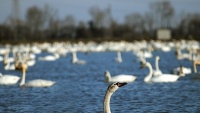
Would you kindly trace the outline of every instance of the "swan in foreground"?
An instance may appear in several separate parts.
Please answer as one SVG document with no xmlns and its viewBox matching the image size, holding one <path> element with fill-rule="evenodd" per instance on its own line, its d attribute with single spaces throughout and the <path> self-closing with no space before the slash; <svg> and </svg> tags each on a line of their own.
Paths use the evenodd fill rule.
<svg viewBox="0 0 200 113">
<path fill-rule="evenodd" d="M 12 75 L 2 75 L 0 72 L 0 85 L 13 85 L 17 83 L 20 79 L 20 77 Z"/>
<path fill-rule="evenodd" d="M 116 75 L 112 77 L 111 76 L 109 72 L 110 71 L 105 71 L 104 76 L 105 74 L 106 79 L 106 82 L 134 82 L 135 81 L 137 77 L 132 75 L 128 75 L 124 74 Z"/>
<path fill-rule="evenodd" d="M 86 64 L 86 61 L 82 60 L 79 60 L 77 57 L 76 52 L 72 52 L 72 63 L 75 64 Z"/>
<path fill-rule="evenodd" d="M 148 74 L 144 79 L 145 82 L 176 82 L 180 76 L 179 75 L 167 74 L 161 74 L 157 76 L 152 76 L 153 72 L 153 70 L 151 64 L 148 62 L 145 63 L 144 64 L 143 62 L 142 67 L 148 67 L 149 69 L 149 73 Z"/>
<path fill-rule="evenodd" d="M 39 79 L 33 80 L 26 83 L 25 82 L 26 73 L 27 67 L 25 64 L 22 64 L 22 78 L 20 84 L 20 86 L 31 87 L 49 87 L 55 84 L 55 83 L 56 82 L 47 80 Z"/>
<path fill-rule="evenodd" d="M 122 61 L 121 52 L 119 50 L 117 53 L 117 56 L 115 60 L 120 63 L 122 63 L 123 59 Z"/>
<path fill-rule="evenodd" d="M 154 76 L 158 76 L 158 75 L 162 74 L 162 72 L 159 68 L 159 63 L 158 65 L 160 58 L 159 56 L 156 56 L 155 64 L 156 70 L 153 70 L 153 74 Z"/>
<path fill-rule="evenodd" d="M 110 106 L 110 99 L 112 95 L 118 88 L 123 86 L 127 84 L 128 83 L 124 83 L 117 82 L 113 83 L 112 84 L 108 86 L 107 91 L 104 98 L 104 113 L 111 113 Z"/>
</svg>

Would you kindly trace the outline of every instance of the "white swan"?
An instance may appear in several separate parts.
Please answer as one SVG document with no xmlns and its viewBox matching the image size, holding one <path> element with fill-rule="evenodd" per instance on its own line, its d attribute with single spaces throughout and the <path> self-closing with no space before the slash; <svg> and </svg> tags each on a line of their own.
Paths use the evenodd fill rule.
<svg viewBox="0 0 200 113">
<path fill-rule="evenodd" d="M 123 61 L 121 56 L 121 52 L 119 50 L 117 53 L 117 56 L 115 60 L 120 63 Z"/>
<path fill-rule="evenodd" d="M 153 70 L 153 76 L 157 76 L 161 74 L 162 74 L 162 72 L 159 68 L 159 64 L 158 63 L 160 59 L 160 57 L 158 56 L 156 56 L 155 64 L 156 70 Z"/>
<path fill-rule="evenodd" d="M 79 60 L 77 57 L 75 50 L 73 53 L 72 51 L 72 63 L 75 64 L 86 64 L 86 61 L 83 60 Z"/>
<path fill-rule="evenodd" d="M 2 75 L 0 72 L 0 85 L 13 85 L 17 83 L 19 81 L 20 77 L 12 75 Z"/>
<path fill-rule="evenodd" d="M 55 83 L 56 82 L 47 80 L 39 79 L 33 80 L 26 83 L 25 82 L 26 73 L 27 67 L 25 64 L 22 64 L 22 76 L 20 84 L 20 86 L 31 87 L 49 87 L 55 84 Z"/>
<path fill-rule="evenodd" d="M 48 55 L 43 57 L 39 57 L 39 60 L 46 61 L 54 61 L 58 59 L 60 57 L 59 54 L 55 53 L 53 54 L 55 55 Z"/>
<path fill-rule="evenodd" d="M 145 63 L 141 66 L 146 67 L 150 68 L 149 69 L 149 73 L 148 74 L 144 79 L 145 82 L 176 82 L 180 76 L 179 75 L 167 74 L 163 74 L 156 76 L 152 76 L 153 72 L 153 70 L 151 64 L 148 62 Z"/>
<path fill-rule="evenodd" d="M 111 113 L 110 106 L 110 100 L 112 95 L 118 88 L 127 84 L 128 83 L 124 83 L 117 82 L 113 83 L 112 84 L 108 86 L 104 99 L 104 113 Z"/>
<path fill-rule="evenodd" d="M 110 71 L 105 71 L 104 76 L 105 74 L 106 82 L 131 82 L 135 81 L 137 77 L 132 75 L 130 75 L 122 74 L 111 77 L 111 76 L 109 72 Z"/>
<path fill-rule="evenodd" d="M 181 76 L 185 76 L 185 74 L 191 74 L 192 70 L 191 72 L 191 68 L 189 68 L 183 67 L 181 64 L 181 66 L 173 69 L 173 73 L 176 74 L 180 74 Z"/>
<path fill-rule="evenodd" d="M 13 64 L 9 64 L 12 62 L 6 62 L 6 65 L 4 67 L 5 70 L 15 70 L 15 65 Z"/>
<path fill-rule="evenodd" d="M 188 59 L 192 59 L 192 52 L 189 51 L 189 53 L 182 53 L 181 49 L 179 47 L 175 52 L 176 58 L 179 60 Z"/>
</svg>

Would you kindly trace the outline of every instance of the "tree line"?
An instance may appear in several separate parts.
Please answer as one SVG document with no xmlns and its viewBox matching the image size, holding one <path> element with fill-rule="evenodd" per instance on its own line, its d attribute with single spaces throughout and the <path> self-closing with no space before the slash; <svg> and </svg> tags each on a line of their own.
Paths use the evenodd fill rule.
<svg viewBox="0 0 200 113">
<path fill-rule="evenodd" d="M 162 28 L 172 29 L 172 39 L 194 39 L 199 40 L 200 32 L 200 14 L 196 13 L 185 13 L 175 14 L 175 10 L 169 1 L 157 1 L 149 4 L 149 11 L 143 14 L 135 12 L 124 17 L 125 22 L 121 23 L 117 22 L 112 16 L 112 10 L 109 6 L 106 8 L 102 9 L 97 6 L 91 7 L 88 11 L 92 19 L 86 22 L 82 21 L 77 22 L 73 16 L 74 15 L 68 15 L 63 19 L 58 19 L 58 11 L 52 8 L 47 5 L 42 8 L 35 6 L 30 7 L 26 12 L 25 20 L 17 19 L 11 16 L 6 23 L 0 25 L 0 43 L 4 43 L 8 42 L 12 43 L 27 42 L 60 41 L 77 41 L 81 40 L 86 41 L 94 40 L 92 41 L 119 40 L 124 40 L 128 41 L 139 40 L 144 40 L 156 39 L 156 30 Z"/>
</svg>

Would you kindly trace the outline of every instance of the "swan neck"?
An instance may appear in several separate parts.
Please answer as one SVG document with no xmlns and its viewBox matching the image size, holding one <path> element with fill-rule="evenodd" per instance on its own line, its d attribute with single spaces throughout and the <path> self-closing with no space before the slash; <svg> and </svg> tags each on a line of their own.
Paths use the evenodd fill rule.
<svg viewBox="0 0 200 113">
<path fill-rule="evenodd" d="M 72 56 L 72 62 L 74 63 L 78 61 L 75 51 L 74 53 L 73 51 Z"/>
<path fill-rule="evenodd" d="M 159 64 L 158 63 L 159 59 L 156 59 L 156 64 L 155 64 L 157 72 L 158 71 L 161 70 L 159 68 Z"/>
<path fill-rule="evenodd" d="M 149 82 L 152 77 L 153 72 L 152 67 L 150 63 L 148 63 L 147 67 L 149 68 L 149 72 L 147 76 L 145 78 L 145 82 Z"/>
<path fill-rule="evenodd" d="M 112 93 L 109 91 L 107 91 L 105 96 L 104 99 L 104 113 L 111 113 L 110 106 L 110 99 L 113 93 Z"/>
<path fill-rule="evenodd" d="M 195 60 L 193 64 L 194 73 L 197 73 L 196 64 Z"/>
<path fill-rule="evenodd" d="M 23 86 L 25 83 L 26 71 L 26 69 L 22 68 L 22 76 L 20 84 L 20 86 Z"/>
</svg>

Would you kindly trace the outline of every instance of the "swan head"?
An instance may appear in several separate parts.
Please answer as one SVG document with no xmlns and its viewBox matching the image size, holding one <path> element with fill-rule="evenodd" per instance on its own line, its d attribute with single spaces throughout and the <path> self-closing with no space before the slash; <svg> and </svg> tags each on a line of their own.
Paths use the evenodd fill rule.
<svg viewBox="0 0 200 113">
<path fill-rule="evenodd" d="M 28 68 L 29 67 L 25 64 L 23 63 L 21 64 L 22 70 L 25 70 L 25 72 Z"/>
<path fill-rule="evenodd" d="M 108 82 L 110 81 L 111 77 L 110 73 L 108 72 L 110 71 L 105 71 L 104 73 L 105 77 L 105 81 Z"/>
<path fill-rule="evenodd" d="M 141 62 L 140 65 L 141 65 L 140 68 L 150 67 L 152 65 L 148 62 Z"/>
<path fill-rule="evenodd" d="M 113 83 L 108 86 L 107 92 L 108 91 L 112 93 L 114 93 L 118 88 L 123 86 L 127 84 L 127 82 L 115 82 Z"/>
<path fill-rule="evenodd" d="M 160 57 L 158 56 L 155 57 L 157 58 L 155 59 L 160 60 Z"/>
</svg>

